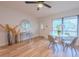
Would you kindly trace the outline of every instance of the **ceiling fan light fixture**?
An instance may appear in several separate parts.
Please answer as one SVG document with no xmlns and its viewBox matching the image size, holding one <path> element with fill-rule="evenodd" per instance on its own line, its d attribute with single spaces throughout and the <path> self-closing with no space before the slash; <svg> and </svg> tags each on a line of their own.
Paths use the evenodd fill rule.
<svg viewBox="0 0 79 59">
<path fill-rule="evenodd" d="M 39 8 L 42 8 L 43 6 L 42 2 L 41 4 L 40 2 L 38 5 Z"/>
</svg>

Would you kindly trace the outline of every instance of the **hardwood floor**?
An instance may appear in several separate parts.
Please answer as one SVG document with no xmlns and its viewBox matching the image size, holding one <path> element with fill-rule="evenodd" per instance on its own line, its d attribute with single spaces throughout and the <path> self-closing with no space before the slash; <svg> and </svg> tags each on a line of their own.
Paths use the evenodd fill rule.
<svg viewBox="0 0 79 59">
<path fill-rule="evenodd" d="M 60 56 L 58 57 L 63 56 L 67 56 L 63 54 L 61 49 L 59 48 L 61 48 L 59 44 L 58 46 L 60 47 L 57 47 L 61 50 L 58 52 L 58 51 L 55 53 L 53 53 L 53 48 L 48 48 L 48 44 L 49 44 L 48 40 L 47 40 L 43 38 L 37 38 L 35 39 L 31 40 L 33 41 L 26 41 L 16 44 L 9 46 L 5 46 L 7 47 L 0 48 L 0 56 L 3 57 L 56 57 L 58 55 Z M 67 57 L 70 51 L 68 49 L 68 52 Z M 78 49 L 77 53 L 79 51 Z M 79 55 L 79 54 L 77 55 L 78 57 Z M 66 52 L 65 51 L 65 53 L 66 53 Z M 57 55 L 56 56 L 56 54 L 57 54 Z"/>
<path fill-rule="evenodd" d="M 22 56 L 20 57 L 25 56 L 27 56 L 25 57 L 32 56 L 30 57 L 35 56 L 37 57 L 38 55 L 39 57 L 42 56 L 40 57 L 47 56 L 52 56 L 51 49 L 48 48 L 48 43 L 50 43 L 46 40 L 41 38 L 36 38 L 38 39 L 33 39 L 33 40 L 29 42 L 29 40 L 27 43 L 27 41 L 16 44 L 2 48 L 0 48 L 0 56 L 3 56 L 1 57 L 6 56 L 13 56 L 11 57 L 16 56 Z"/>
</svg>

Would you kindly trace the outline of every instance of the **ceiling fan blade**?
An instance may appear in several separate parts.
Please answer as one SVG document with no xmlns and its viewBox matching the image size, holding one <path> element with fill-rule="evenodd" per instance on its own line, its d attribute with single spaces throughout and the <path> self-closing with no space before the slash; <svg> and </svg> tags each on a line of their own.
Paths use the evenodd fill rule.
<svg viewBox="0 0 79 59">
<path fill-rule="evenodd" d="M 49 8 L 51 8 L 51 6 L 45 3 L 42 3 L 43 5 Z"/>
<path fill-rule="evenodd" d="M 29 4 L 32 3 L 37 3 L 37 1 L 26 1 L 24 2 Z"/>
<path fill-rule="evenodd" d="M 26 1 L 24 2 L 29 4 L 32 3 L 43 3 L 45 1 Z"/>
</svg>

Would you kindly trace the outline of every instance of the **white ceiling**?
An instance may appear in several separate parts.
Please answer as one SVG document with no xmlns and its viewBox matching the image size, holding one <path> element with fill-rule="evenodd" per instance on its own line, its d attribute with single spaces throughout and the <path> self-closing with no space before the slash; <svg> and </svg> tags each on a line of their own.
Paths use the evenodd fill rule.
<svg viewBox="0 0 79 59">
<path fill-rule="evenodd" d="M 10 1 L 0 1 L 0 6 L 2 6 L 15 9 L 16 10 L 18 10 L 25 13 L 37 18 L 42 17 L 48 16 L 49 15 L 58 13 L 70 10 L 75 8 L 79 8 L 79 1 L 47 1 L 44 3 L 46 3 L 52 6 L 52 8 L 42 7 L 44 8 L 41 8 L 38 12 L 36 8 L 38 6 L 35 4 L 25 4 L 25 2 L 23 1 L 12 1 L 14 2 Z"/>
</svg>

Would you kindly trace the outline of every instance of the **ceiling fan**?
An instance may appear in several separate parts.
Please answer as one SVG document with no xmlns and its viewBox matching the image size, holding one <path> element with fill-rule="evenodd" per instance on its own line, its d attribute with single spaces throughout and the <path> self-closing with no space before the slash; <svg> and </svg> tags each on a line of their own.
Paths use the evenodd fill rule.
<svg viewBox="0 0 79 59">
<path fill-rule="evenodd" d="M 26 4 L 38 4 L 37 10 L 41 10 L 39 9 L 42 8 L 44 6 L 48 8 L 51 8 L 51 6 L 46 3 L 44 2 L 46 1 L 25 1 Z"/>
</svg>

